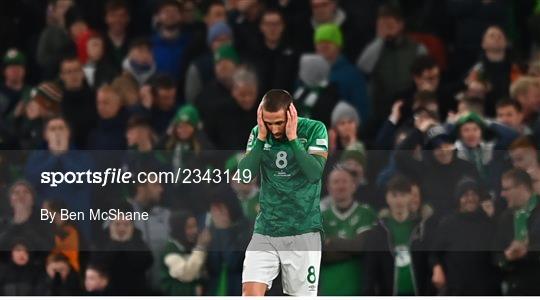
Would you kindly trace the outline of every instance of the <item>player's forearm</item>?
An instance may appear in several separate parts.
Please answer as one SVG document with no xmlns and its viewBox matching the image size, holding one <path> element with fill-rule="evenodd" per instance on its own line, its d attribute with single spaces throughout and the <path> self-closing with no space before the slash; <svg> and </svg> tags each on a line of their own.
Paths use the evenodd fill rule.
<svg viewBox="0 0 540 300">
<path fill-rule="evenodd" d="M 301 145 L 297 138 L 294 140 L 290 141 L 295 157 L 304 175 L 308 178 L 309 182 L 315 182 L 321 179 L 323 173 L 326 160 L 324 157 L 316 155 L 310 155 Z"/>
<path fill-rule="evenodd" d="M 246 153 L 246 155 L 239 161 L 238 168 L 241 175 L 243 170 L 248 170 L 252 173 L 252 178 L 256 177 L 259 174 L 261 159 L 263 151 L 264 142 L 258 138 L 254 144 L 254 145 L 250 151 Z"/>
</svg>

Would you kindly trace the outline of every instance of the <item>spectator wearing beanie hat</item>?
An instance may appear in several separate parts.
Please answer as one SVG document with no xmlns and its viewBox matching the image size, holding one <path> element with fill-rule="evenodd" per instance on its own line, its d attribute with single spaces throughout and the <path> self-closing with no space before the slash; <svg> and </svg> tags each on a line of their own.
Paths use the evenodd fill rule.
<svg viewBox="0 0 540 300">
<path fill-rule="evenodd" d="M 337 25 L 329 23 L 318 26 L 314 35 L 314 40 L 316 47 L 316 52 L 322 56 L 331 66 L 329 80 L 331 83 L 335 83 L 338 88 L 341 98 L 345 100 L 349 103 L 354 106 L 361 116 L 364 121 L 370 120 L 371 102 L 368 96 L 366 82 L 363 75 L 341 52 L 344 43 L 341 31 Z"/>
<path fill-rule="evenodd" d="M 214 54 L 219 48 L 225 44 L 232 44 L 233 40 L 233 32 L 229 25 L 223 21 L 219 21 L 211 26 L 208 31 L 207 38 L 208 50 L 199 56 L 195 58 L 188 68 L 186 76 L 185 87 L 185 98 L 188 103 L 193 103 L 197 97 L 202 91 L 204 86 L 210 82 L 215 78 L 214 73 Z"/>
<path fill-rule="evenodd" d="M 445 295 L 500 295 L 501 275 L 492 262 L 492 251 L 493 234 L 495 230 L 495 224 L 481 208 L 482 192 L 480 185 L 476 180 L 466 177 L 458 182 L 455 189 L 455 199 L 458 209 L 443 219 L 438 226 L 434 238 L 434 250 L 432 254 L 433 274 L 432 282 Z"/>
<path fill-rule="evenodd" d="M 16 134 L 23 149 L 34 149 L 42 147 L 44 142 L 42 133 L 45 119 L 60 112 L 60 104 L 63 97 L 63 93 L 60 87 L 55 82 L 43 82 L 31 91 L 29 98 L 25 99 L 23 106 L 23 113 L 14 119 L 13 124 Z"/>
<path fill-rule="evenodd" d="M 196 108 L 193 105 L 187 104 L 178 109 L 167 132 L 168 133 L 165 139 L 161 144 L 160 148 L 171 152 L 171 163 L 174 169 L 191 167 L 204 168 L 207 164 L 205 152 L 214 148 L 201 128 L 200 116 Z"/>
<path fill-rule="evenodd" d="M 465 114 L 459 118 L 455 124 L 455 132 L 458 139 L 455 144 L 458 157 L 472 163 L 477 169 L 485 183 L 494 187 L 498 186 L 497 182 L 493 182 L 493 178 L 499 178 L 494 174 L 502 174 L 502 171 L 507 167 L 507 163 L 504 159 L 503 155 L 513 141 L 520 136 L 518 132 L 504 125 L 494 122 L 490 122 L 481 118 L 478 114 L 471 112 Z"/>
<path fill-rule="evenodd" d="M 359 135 L 360 117 L 354 107 L 347 103 L 342 101 L 337 104 L 333 110 L 331 116 L 331 129 L 329 133 L 330 145 L 331 151 L 350 150 L 356 150 L 365 153 L 365 148 L 363 144 L 359 139 Z"/>
<path fill-rule="evenodd" d="M 340 98 L 338 89 L 335 83 L 330 83 L 329 78 L 330 66 L 326 60 L 321 56 L 317 54 L 305 54 L 300 57 L 299 72 L 299 87 L 294 91 L 293 96 L 299 116 L 322 121 L 328 128 L 331 123 L 331 113 L 338 102 Z"/>
<path fill-rule="evenodd" d="M 20 107 L 23 98 L 27 97 L 30 92 L 30 87 L 25 84 L 26 66 L 26 56 L 16 48 L 12 48 L 7 50 L 2 60 L 4 80 L 0 85 L 0 115 L 4 118 L 9 117 L 21 111 Z"/>
</svg>

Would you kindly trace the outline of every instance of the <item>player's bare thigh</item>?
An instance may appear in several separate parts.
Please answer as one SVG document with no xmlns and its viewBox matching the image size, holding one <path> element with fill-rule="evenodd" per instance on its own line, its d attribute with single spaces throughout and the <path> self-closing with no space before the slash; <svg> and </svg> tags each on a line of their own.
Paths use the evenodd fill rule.
<svg viewBox="0 0 540 300">
<path fill-rule="evenodd" d="M 264 283 L 256 282 L 244 282 L 242 286 L 242 295 L 245 296 L 264 296 L 267 289 L 268 289 L 268 285 Z"/>
</svg>

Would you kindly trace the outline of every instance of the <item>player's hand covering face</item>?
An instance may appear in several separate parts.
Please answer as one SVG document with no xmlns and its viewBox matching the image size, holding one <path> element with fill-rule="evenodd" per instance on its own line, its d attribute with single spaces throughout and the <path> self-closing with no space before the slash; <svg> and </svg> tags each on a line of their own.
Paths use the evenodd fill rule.
<svg viewBox="0 0 540 300">
<path fill-rule="evenodd" d="M 287 111 L 287 112 L 286 135 L 289 141 L 293 140 L 297 138 L 297 132 L 298 116 L 297 111 L 293 104 L 291 103 Z"/>
<path fill-rule="evenodd" d="M 261 101 L 258 108 L 257 114 L 258 134 L 258 139 L 263 140 L 261 141 L 266 141 L 267 131 L 266 125 L 265 124 L 263 120 L 262 114 L 263 110 L 263 105 L 264 101 Z"/>
</svg>

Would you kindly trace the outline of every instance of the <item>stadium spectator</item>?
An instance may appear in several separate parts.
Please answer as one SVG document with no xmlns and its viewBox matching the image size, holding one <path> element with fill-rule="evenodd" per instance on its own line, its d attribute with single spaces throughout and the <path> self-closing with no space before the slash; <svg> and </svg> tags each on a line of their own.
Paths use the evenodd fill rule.
<svg viewBox="0 0 540 300">
<path fill-rule="evenodd" d="M 37 46 L 36 55 L 36 61 L 41 70 L 43 80 L 51 80 L 56 78 L 62 57 L 67 54 L 74 55 L 76 51 L 75 46 L 68 33 L 65 20 L 65 15 L 69 8 L 74 5 L 74 1 L 70 0 L 54 0 L 49 2 L 47 18 L 47 25 L 40 34 Z"/>
<path fill-rule="evenodd" d="M 84 279 L 84 291 L 83 295 L 90 296 L 111 296 L 112 294 L 109 285 L 109 276 L 106 271 L 104 267 L 96 264 L 89 264 L 86 269 Z"/>
<path fill-rule="evenodd" d="M 228 21 L 231 25 L 237 42 L 235 46 L 242 57 L 258 48 L 259 36 L 259 25 L 265 6 L 264 1 L 258 0 L 246 0 L 244 1 L 237 1 L 231 2 L 232 7 L 232 11 L 229 15 Z"/>
<path fill-rule="evenodd" d="M 509 150 L 509 155 L 512 161 L 513 167 L 519 169 L 528 173 L 531 177 L 533 184 L 533 188 L 535 193 L 540 194 L 540 164 L 538 156 L 538 152 L 537 147 L 531 137 L 527 136 L 523 136 L 518 138 L 510 145 Z"/>
<path fill-rule="evenodd" d="M 131 295 L 146 295 L 150 294 L 146 272 L 151 268 L 153 262 L 153 258 L 147 243 L 144 242 L 140 230 L 136 228 L 133 221 L 124 218 L 120 218 L 109 222 L 107 227 L 108 233 L 104 241 L 100 242 L 97 246 L 97 250 L 92 254 L 91 261 L 107 267 L 109 276 L 109 288 L 114 295 L 128 296 Z M 126 209 L 121 209 L 124 211 L 130 211 Z"/>
<path fill-rule="evenodd" d="M 518 133 L 512 129 L 503 125 L 495 123 L 487 123 L 477 114 L 472 112 L 466 114 L 459 118 L 455 125 L 455 131 L 458 138 L 455 144 L 457 155 L 461 159 L 466 160 L 474 165 L 483 181 L 492 187 L 498 186 L 497 183 L 489 179 L 495 174 L 501 174 L 501 171 L 506 167 L 506 163 L 504 159 L 504 151 L 508 149 L 509 145 L 518 137 Z M 486 140 L 490 133 L 495 137 L 491 140 Z"/>
<path fill-rule="evenodd" d="M 331 128 L 329 132 L 329 146 L 330 151 L 334 151 L 353 150 L 358 151 L 365 155 L 366 151 L 365 147 L 359 138 L 360 117 L 354 108 L 345 102 L 339 102 L 332 111 L 331 118 Z"/>
<path fill-rule="evenodd" d="M 118 92 L 111 85 L 104 85 L 97 90 L 96 97 L 96 108 L 98 116 L 96 127 L 89 133 L 87 148 L 97 150 L 122 150 L 126 148 L 126 138 L 125 134 L 129 113 L 124 107 L 122 99 Z"/>
<path fill-rule="evenodd" d="M 456 185 L 455 196 L 459 209 L 450 214 L 442 220 L 437 228 L 433 247 L 434 253 L 433 281 L 444 295 L 460 296 L 465 295 L 501 295 L 501 289 L 500 274 L 492 262 L 492 244 L 494 236 L 495 222 L 488 217 L 479 205 L 482 198 L 482 190 L 478 182 L 469 178 L 464 178 Z"/>
<path fill-rule="evenodd" d="M 426 295 L 429 291 L 429 272 L 423 268 L 425 250 L 424 246 L 426 237 L 425 224 L 426 218 L 412 218 L 410 211 L 410 206 L 412 198 L 412 184 L 407 178 L 397 175 L 388 182 L 385 197 L 389 208 L 388 215 L 382 217 L 376 226 L 364 233 L 366 252 L 364 256 L 364 265 L 367 274 L 364 287 L 364 293 L 368 295 Z"/>
<path fill-rule="evenodd" d="M 43 147 L 44 141 L 42 133 L 45 119 L 46 119 L 60 112 L 60 105 L 63 95 L 61 88 L 55 82 L 43 82 L 32 90 L 30 98 L 23 102 L 23 111 L 14 119 L 13 126 L 21 148 L 29 150 L 34 149 L 38 149 Z"/>
<path fill-rule="evenodd" d="M 85 75 L 86 81 L 91 88 L 97 89 L 102 85 L 111 82 L 118 75 L 120 68 L 114 65 L 105 55 L 105 42 L 103 37 L 99 34 L 93 32 L 88 38 L 86 45 L 87 60 L 83 66 L 83 70 Z"/>
<path fill-rule="evenodd" d="M 76 57 L 67 57 L 62 59 L 60 66 L 60 77 L 62 85 L 63 93 L 62 101 L 60 103 L 62 113 L 65 117 L 71 129 L 71 136 L 74 146 L 79 149 L 85 149 L 88 135 L 90 131 L 95 125 L 97 116 L 95 103 L 94 92 L 88 86 L 86 82 L 81 64 Z"/>
<path fill-rule="evenodd" d="M 13 48 L 9 48 L 5 54 L 2 61 L 4 80 L 0 85 L 0 113 L 3 119 L 11 118 L 18 113 L 20 113 L 22 100 L 27 97 L 30 92 L 30 87 L 25 83 L 26 69 L 26 57 L 20 50 Z"/>
<path fill-rule="evenodd" d="M 321 286 L 320 291 L 321 295 L 347 296 L 360 295 L 363 290 L 362 285 L 367 275 L 360 260 L 362 242 L 361 233 L 368 230 L 376 224 L 377 218 L 375 213 L 370 207 L 363 203 L 359 203 L 354 197 L 356 189 L 355 179 L 352 173 L 338 164 L 328 176 L 328 197 L 324 199 L 327 207 L 323 212 L 323 224 L 325 232 L 321 271 Z"/>
<path fill-rule="evenodd" d="M 214 54 L 219 48 L 225 44 L 232 44 L 233 41 L 232 30 L 226 22 L 222 21 L 212 22 L 212 24 L 208 29 L 207 40 L 208 50 L 194 59 L 187 69 L 186 79 L 184 88 L 185 92 L 185 101 L 189 103 L 193 103 L 206 85 L 215 79 L 214 70 Z M 223 4 L 216 4 L 214 5 L 223 7 Z"/>
<path fill-rule="evenodd" d="M 513 169 L 502 174 L 502 183 L 501 196 L 505 198 L 508 204 L 508 209 L 501 214 L 496 233 L 496 246 L 499 251 L 496 255 L 497 264 L 503 272 L 503 280 L 508 288 L 505 295 L 536 295 L 540 293 L 539 287 L 534 279 L 540 275 L 540 265 L 538 258 L 540 232 L 537 225 L 539 219 L 538 196 L 534 193 L 530 176 L 525 171 Z"/>
<path fill-rule="evenodd" d="M 8 191 L 8 199 L 10 208 L 8 213 L 4 216 L 6 220 L 4 227 L 0 232 L 0 250 L 8 250 L 13 241 L 21 238 L 32 242 L 34 248 L 28 249 L 35 251 L 50 251 L 54 246 L 54 239 L 52 229 L 48 224 L 42 224 L 39 217 L 38 206 L 36 203 L 36 195 L 34 190 L 30 183 L 24 180 L 20 180 L 13 183 Z"/>
<path fill-rule="evenodd" d="M 256 119 L 258 96 L 258 82 L 255 73 L 250 70 L 242 68 L 237 70 L 233 76 L 233 83 L 231 91 L 231 100 L 217 107 L 216 114 L 206 124 L 205 128 L 212 143 L 220 150 L 242 150 L 245 146 L 245 137 L 249 136 L 250 132 L 253 127 L 253 120 Z M 230 134 L 231 131 L 236 133 L 233 135 Z M 233 119 L 229 116 L 235 116 Z"/>
<path fill-rule="evenodd" d="M 450 61 L 450 65 L 452 72 L 459 76 L 466 72 L 478 57 L 482 50 L 480 42 L 487 28 L 492 25 L 505 26 L 508 17 L 507 12 L 508 7 L 506 2 L 501 0 L 487 1 L 481 1 L 477 0 L 471 1 L 451 0 L 446 2 L 446 10 L 451 26 L 450 30 L 456 33 L 454 37 L 448 41 L 454 45 L 453 57 Z"/>
<path fill-rule="evenodd" d="M 143 38 L 139 38 L 132 41 L 127 55 L 122 64 L 123 73 L 113 81 L 112 85 L 119 90 L 127 106 L 133 106 L 137 104 L 139 100 L 139 88 L 143 86 L 152 76 L 157 71 L 152 52 L 152 44 L 147 40 Z"/>
<path fill-rule="evenodd" d="M 183 30 L 182 23 L 183 6 L 179 2 L 172 0 L 161 1 L 156 10 L 155 19 L 155 32 L 152 38 L 152 52 L 155 60 L 157 72 L 164 73 L 169 75 L 179 82 L 183 77 L 183 69 L 185 68 L 187 51 L 189 46 L 192 41 L 192 35 L 188 32 Z"/>
<path fill-rule="evenodd" d="M 363 48 L 372 36 L 371 29 L 372 25 L 363 20 L 355 19 L 354 14 L 359 12 L 358 10 L 354 11 L 353 10 L 345 11 L 341 6 L 343 1 L 329 0 L 310 0 L 311 18 L 306 20 L 302 19 L 303 23 L 297 24 L 295 35 L 299 50 L 303 52 L 311 52 L 314 46 L 313 41 L 307 39 L 319 26 L 330 23 L 338 26 L 344 35 L 344 39 L 343 52 L 347 59 L 351 61 L 355 60 Z M 357 8 L 361 11 L 366 11 L 373 12 L 370 10 L 364 10 L 365 7 Z M 373 15 L 365 19 L 373 19 Z M 369 3 L 365 6 L 369 7 Z"/>
<path fill-rule="evenodd" d="M 316 54 L 305 54 L 300 57 L 298 77 L 298 85 L 293 94 L 295 101 L 295 107 L 297 108 L 299 116 L 318 120 L 322 122 L 328 127 L 331 123 L 331 112 L 340 99 L 339 91 L 335 84 L 328 81 L 329 77 L 330 67 L 329 63 L 321 56 Z"/>
<path fill-rule="evenodd" d="M 314 36 L 314 41 L 317 53 L 321 55 L 331 66 L 329 78 L 330 82 L 335 83 L 338 88 L 341 98 L 347 101 L 357 109 L 363 121 L 366 122 L 370 119 L 371 107 L 372 105 L 367 94 L 367 88 L 363 74 L 358 71 L 355 67 L 341 52 L 343 45 L 343 36 L 338 26 L 333 24 L 325 24 L 317 27 Z"/>
<path fill-rule="evenodd" d="M 441 126 L 433 126 L 433 119 L 425 118 L 418 120 L 415 128 L 398 146 L 394 156 L 395 162 L 395 171 L 402 173 L 418 182 L 421 188 L 424 201 L 433 206 L 436 218 L 441 217 L 455 210 L 457 204 L 452 195 L 456 185 L 462 177 L 466 176 L 477 179 L 479 178 L 478 172 L 472 164 L 459 157 L 455 152 L 452 136 Z M 422 151 L 421 160 L 415 159 L 415 149 L 424 149 L 428 151 Z"/>
<path fill-rule="evenodd" d="M 259 199 L 260 191 L 258 183 L 256 180 L 246 183 L 242 181 L 232 180 L 230 183 L 231 188 L 235 193 L 242 207 L 243 212 L 245 217 L 247 218 L 251 225 L 254 225 L 256 218 L 260 211 Z M 235 174 L 238 170 L 238 164 L 241 158 L 241 154 L 237 153 L 228 159 L 225 164 L 225 169 L 230 171 L 231 174 Z M 238 175 L 243 176 L 242 173 Z"/>
<path fill-rule="evenodd" d="M 116 69 L 120 69 L 123 61 L 128 52 L 128 49 L 132 36 L 129 30 L 129 25 L 131 21 L 131 16 L 128 4 L 125 0 L 108 0 L 105 4 L 104 24 L 106 24 L 105 45 L 104 49 L 108 50 L 104 55 L 111 61 Z"/>
<path fill-rule="evenodd" d="M 240 62 L 240 59 L 235 48 L 228 44 L 224 44 L 215 51 L 214 56 L 214 73 L 215 79 L 208 84 L 195 100 L 194 104 L 200 112 L 203 125 L 210 121 L 217 108 L 232 101 L 230 98 L 233 80 L 233 76 L 237 69 Z"/>
<path fill-rule="evenodd" d="M 46 292 L 46 280 L 44 272 L 34 258 L 34 253 L 29 250 L 33 248 L 30 241 L 24 238 L 19 237 L 18 239 L 11 242 L 8 249 L 10 257 L 7 263 L 0 265 L 0 294 L 7 296 L 31 296 L 44 295 Z"/>
<path fill-rule="evenodd" d="M 257 44 L 257 48 L 250 51 L 248 59 L 254 63 L 261 91 L 266 91 L 272 89 L 283 89 L 291 91 L 295 80 L 298 68 L 298 55 L 294 49 L 289 44 L 285 36 L 286 24 L 283 16 L 279 10 L 267 9 L 262 14 L 259 24 L 259 28 L 262 38 Z"/>
<path fill-rule="evenodd" d="M 47 258 L 45 266 L 47 277 L 48 296 L 77 296 L 81 294 L 82 290 L 78 272 L 74 271 L 67 257 L 59 253 L 55 254 L 50 254 Z"/>
<path fill-rule="evenodd" d="M 176 84 L 173 78 L 167 75 L 163 75 L 159 74 L 154 77 L 151 83 L 152 104 L 150 111 L 150 121 L 155 132 L 160 136 L 164 134 L 169 126 L 178 108 L 177 93 L 177 89 Z"/>
<path fill-rule="evenodd" d="M 375 120 L 383 120 L 388 113 L 396 95 L 400 92 L 408 88 L 412 82 L 411 67 L 416 58 L 420 55 L 426 54 L 427 51 L 424 46 L 418 44 L 405 35 L 405 25 L 403 17 L 400 11 L 396 7 L 385 5 L 380 7 L 377 16 L 377 37 L 370 43 L 366 47 L 363 51 L 357 62 L 358 67 L 366 74 L 370 76 L 369 83 L 372 93 L 374 116 Z"/>
<path fill-rule="evenodd" d="M 523 111 L 524 123 L 531 125 L 535 122 L 539 111 L 540 111 L 540 83 L 537 78 L 533 77 L 524 76 L 517 79 L 510 87 L 510 95 L 512 99 L 514 99 L 521 104 Z"/>
<path fill-rule="evenodd" d="M 510 83 L 519 77 L 521 72 L 517 66 L 512 61 L 508 52 L 508 44 L 506 36 L 502 29 L 497 26 L 490 26 L 485 32 L 482 41 L 483 52 L 480 61 L 474 65 L 465 79 L 466 83 L 479 80 L 485 81 L 488 86 L 488 92 L 486 96 L 485 107 L 485 111 L 488 116 L 493 116 L 495 113 L 495 104 L 500 99 L 508 96 L 508 87 Z"/>
<path fill-rule="evenodd" d="M 58 116 L 50 118 L 46 121 L 43 134 L 47 144 L 47 150 L 33 150 L 26 162 L 25 171 L 25 176 L 32 184 L 35 188 L 39 207 L 44 199 L 56 199 L 64 202 L 69 210 L 74 211 L 87 211 L 91 208 L 92 188 L 88 183 L 74 184 L 63 182 L 53 187 L 51 183 L 42 183 L 42 173 L 55 171 L 62 172 L 74 172 L 78 171 L 83 172 L 93 169 L 93 161 L 89 155 L 79 151 L 75 151 L 70 148 L 71 130 L 66 120 Z M 86 238 L 90 239 L 90 221 L 86 219 L 75 222 L 81 231 Z"/>
<path fill-rule="evenodd" d="M 210 194 L 210 208 L 211 224 L 209 230 L 212 238 L 208 248 L 208 254 L 206 268 L 209 277 L 205 290 L 205 295 L 241 295 L 241 288 L 242 268 L 244 256 L 244 251 L 247 246 L 251 232 L 250 227 L 234 194 L 228 186 L 217 186 Z"/>
<path fill-rule="evenodd" d="M 203 276 L 204 265 L 207 255 L 206 250 L 211 238 L 207 229 L 200 231 L 195 217 L 191 214 L 186 212 L 181 211 L 172 214 L 170 220 L 171 236 L 164 250 L 160 263 L 161 273 L 160 277 L 161 283 L 161 289 L 165 295 L 172 296 L 192 296 L 201 295 L 200 284 L 200 280 Z"/>
<path fill-rule="evenodd" d="M 496 109 L 496 121 L 513 129 L 520 133 L 520 135 L 529 135 L 533 133 L 530 127 L 524 123 L 524 118 L 522 106 L 519 102 L 512 100 L 504 100 L 504 99 L 497 102 Z"/>
</svg>

